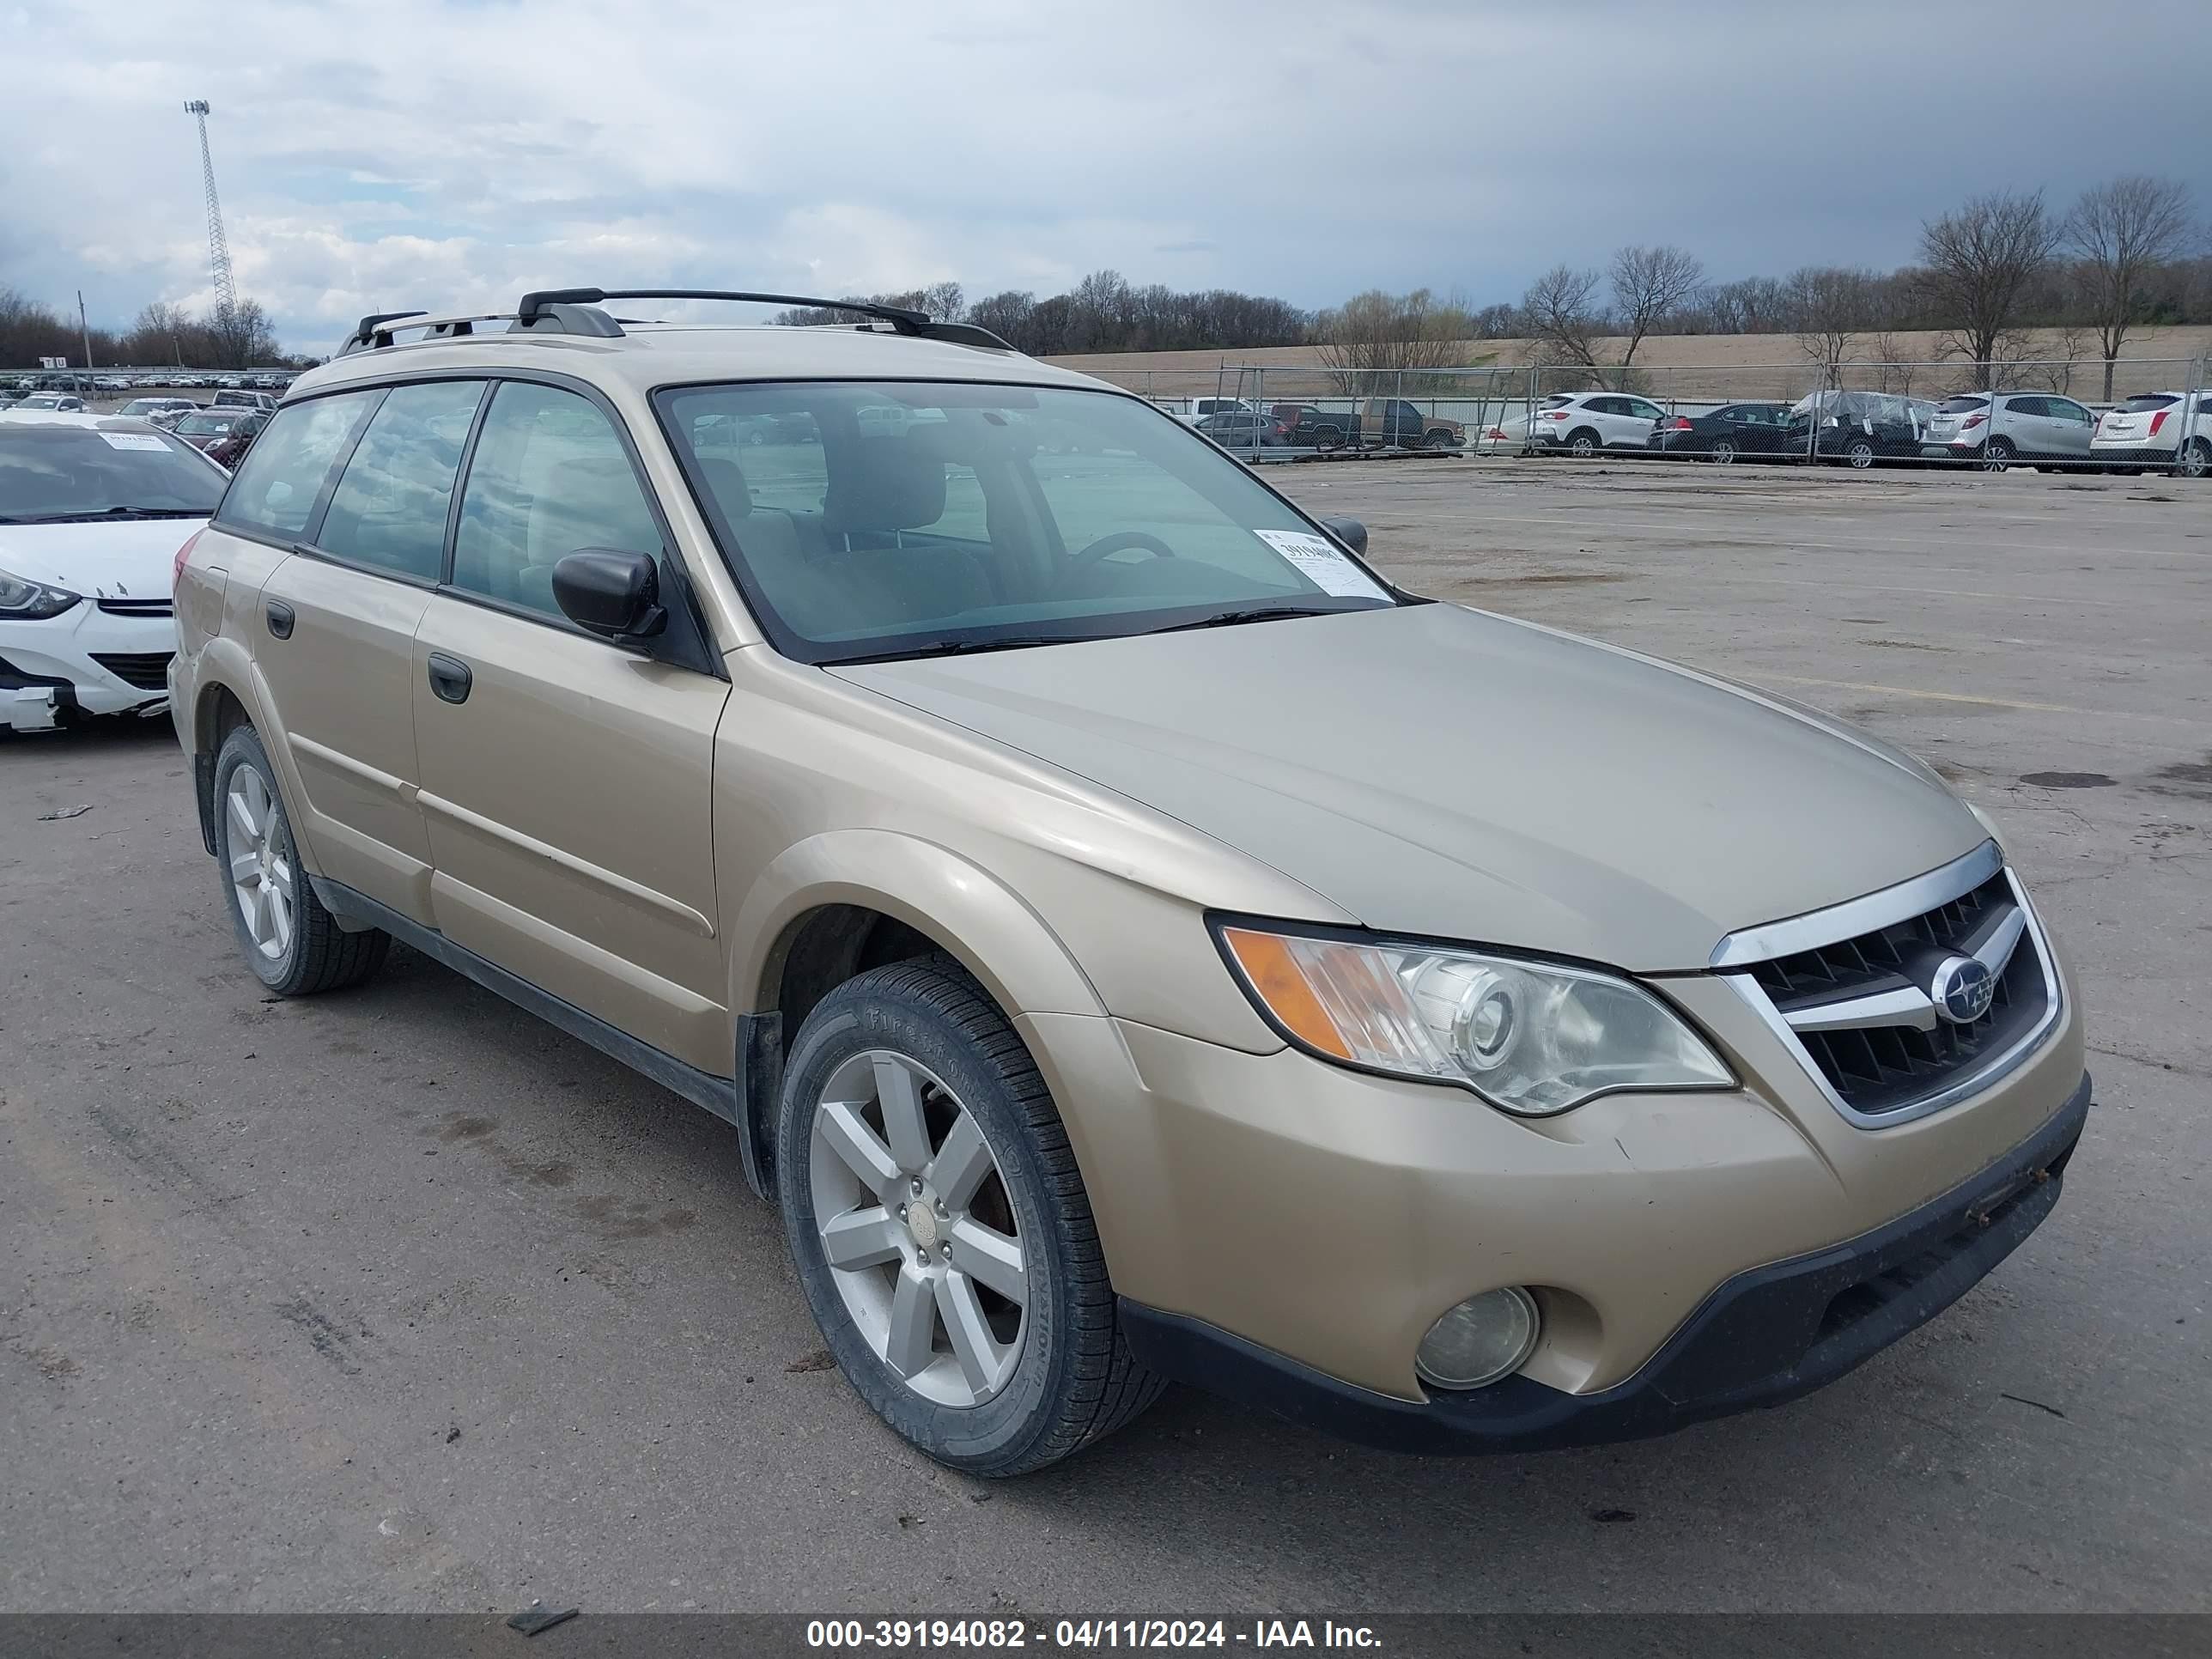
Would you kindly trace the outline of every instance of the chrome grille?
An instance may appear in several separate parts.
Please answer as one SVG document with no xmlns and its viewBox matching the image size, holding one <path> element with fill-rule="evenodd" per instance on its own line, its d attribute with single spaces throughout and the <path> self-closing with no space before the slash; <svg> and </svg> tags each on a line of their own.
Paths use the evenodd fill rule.
<svg viewBox="0 0 2212 1659">
<path fill-rule="evenodd" d="M 1922 1115 L 1984 1086 L 2030 1050 L 2057 1015 L 2057 976 L 2024 895 L 1991 844 L 1935 875 L 1893 890 L 1899 903 L 1885 907 L 1880 895 L 1826 913 L 1855 931 L 1831 938 L 1820 914 L 1734 937 L 1797 947 L 1750 961 L 1725 940 L 1715 963 L 1737 970 L 1728 976 L 1801 1057 L 1844 1116 L 1872 1127 Z M 1964 958 L 1970 979 L 1986 970 L 1990 983 L 1987 1007 L 1973 1012 L 1970 995 L 1946 1012 L 1934 994 L 1943 965 Z"/>
</svg>

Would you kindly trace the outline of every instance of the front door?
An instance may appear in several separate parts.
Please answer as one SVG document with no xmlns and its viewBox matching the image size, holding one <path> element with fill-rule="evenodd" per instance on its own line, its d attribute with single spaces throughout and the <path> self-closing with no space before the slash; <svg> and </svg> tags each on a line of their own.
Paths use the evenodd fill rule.
<svg viewBox="0 0 2212 1659">
<path fill-rule="evenodd" d="M 592 399 L 564 388 L 512 380 L 500 384 L 484 416 L 462 489 L 447 582 L 429 602 L 415 637 L 411 678 L 423 809 L 433 857 L 432 900 L 437 925 L 451 939 L 635 1037 L 714 1075 L 732 1075 L 734 1054 L 714 893 L 710 807 L 713 737 L 729 690 L 722 678 L 647 659 L 577 629 L 553 603 L 551 568 L 565 555 L 591 546 L 662 555 L 666 539 L 610 414 Z"/>
</svg>

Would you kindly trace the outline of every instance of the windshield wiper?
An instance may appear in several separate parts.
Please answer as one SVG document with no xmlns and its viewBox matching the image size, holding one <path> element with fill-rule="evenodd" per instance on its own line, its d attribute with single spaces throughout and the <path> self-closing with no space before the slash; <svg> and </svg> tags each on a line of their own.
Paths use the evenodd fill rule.
<svg viewBox="0 0 2212 1659">
<path fill-rule="evenodd" d="M 213 508 L 119 506 L 103 509 L 40 515 L 15 521 L 47 523 L 91 521 L 112 517 L 127 517 L 139 519 L 161 519 L 184 517 L 201 518 L 209 516 Z"/>
<path fill-rule="evenodd" d="M 1023 636 L 976 640 L 945 640 L 876 654 L 836 659 L 824 665 L 846 665 L 1042 647 L 1115 637 L 1112 635 L 1080 635 Z"/>
<path fill-rule="evenodd" d="M 1149 633 L 1179 631 L 1236 625 L 1281 618 L 1308 617 L 1345 613 L 1334 609 L 1288 606 L 1267 606 L 1224 611 L 1201 619 L 1168 625 L 1143 631 Z"/>
</svg>

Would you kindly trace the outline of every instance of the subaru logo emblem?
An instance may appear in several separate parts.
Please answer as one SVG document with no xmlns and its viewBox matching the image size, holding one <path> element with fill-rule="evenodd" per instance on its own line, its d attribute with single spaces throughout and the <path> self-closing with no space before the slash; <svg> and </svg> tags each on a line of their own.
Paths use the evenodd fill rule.
<svg viewBox="0 0 2212 1659">
<path fill-rule="evenodd" d="M 1946 1020 L 1956 1025 L 1970 1024 L 1988 1012 L 1995 996 L 1997 981 L 1987 965 L 1973 957 L 1953 956 L 1942 962 L 1936 970 L 1928 991 L 1938 1013 Z"/>
</svg>

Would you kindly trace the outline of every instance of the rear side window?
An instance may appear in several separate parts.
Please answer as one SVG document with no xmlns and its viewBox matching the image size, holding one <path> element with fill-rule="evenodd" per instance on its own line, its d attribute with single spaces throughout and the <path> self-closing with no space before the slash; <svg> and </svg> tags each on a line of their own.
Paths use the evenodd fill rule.
<svg viewBox="0 0 2212 1659">
<path fill-rule="evenodd" d="M 561 616 L 550 586 L 553 567 L 567 555 L 589 547 L 659 555 L 662 537 L 623 444 L 605 413 L 588 398 L 556 388 L 515 380 L 501 385 L 483 422 L 463 491 L 451 584 L 458 588 L 554 617 Z"/>
<path fill-rule="evenodd" d="M 240 465 L 216 514 L 218 522 L 289 540 L 303 536 L 320 501 L 332 471 L 383 394 L 380 389 L 335 395 L 295 404 L 278 413 Z"/>
<path fill-rule="evenodd" d="M 421 580 L 435 580 L 441 574 L 452 490 L 467 433 L 485 386 L 480 381 L 427 382 L 393 388 L 375 412 L 347 464 L 316 538 L 318 546 L 335 556 Z"/>
</svg>

